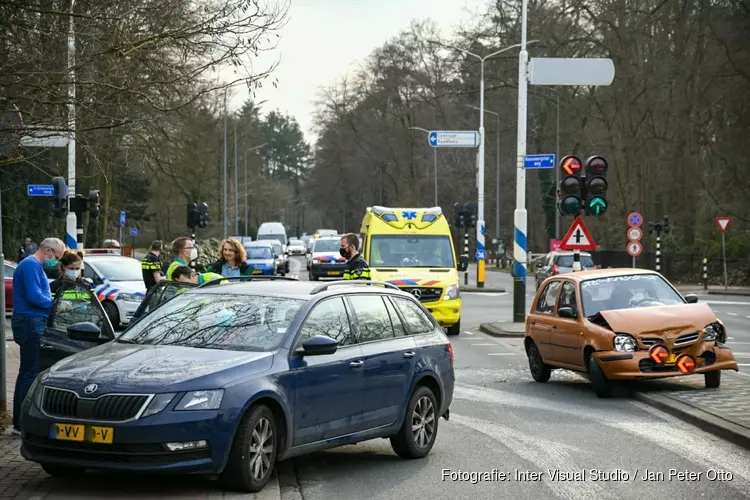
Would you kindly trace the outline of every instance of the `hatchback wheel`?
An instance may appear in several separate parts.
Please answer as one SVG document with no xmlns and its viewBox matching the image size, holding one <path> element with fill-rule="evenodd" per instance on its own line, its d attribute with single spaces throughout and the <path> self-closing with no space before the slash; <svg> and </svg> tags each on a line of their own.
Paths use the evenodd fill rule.
<svg viewBox="0 0 750 500">
<path fill-rule="evenodd" d="M 429 454 L 434 444 L 438 430 L 439 410 L 435 396 L 429 388 L 424 386 L 418 386 L 412 395 L 407 406 L 406 414 L 401 428 L 397 434 L 390 438 L 392 448 L 400 457 L 410 459 L 421 458 Z"/>
<path fill-rule="evenodd" d="M 528 354 L 529 365 L 531 374 L 534 380 L 541 383 L 545 383 L 550 379 L 551 373 L 551 367 L 543 362 L 542 358 L 535 343 L 531 342 L 529 346 L 527 356 Z"/>
<path fill-rule="evenodd" d="M 705 388 L 716 388 L 720 387 L 721 377 L 721 373 L 720 369 L 715 371 L 707 372 L 704 374 L 705 380 Z"/>
<path fill-rule="evenodd" d="M 253 408 L 243 419 L 236 433 L 231 452 L 225 469 L 221 476 L 221 480 L 227 488 L 234 490 L 253 493 L 262 490 L 271 478 L 277 457 L 277 438 L 275 418 L 269 408 L 264 405 L 260 405 Z"/>
<path fill-rule="evenodd" d="M 600 398 L 606 398 L 610 396 L 612 391 L 612 387 L 611 383 L 604 374 L 594 356 L 590 354 L 589 359 L 589 377 L 596 394 Z"/>
</svg>

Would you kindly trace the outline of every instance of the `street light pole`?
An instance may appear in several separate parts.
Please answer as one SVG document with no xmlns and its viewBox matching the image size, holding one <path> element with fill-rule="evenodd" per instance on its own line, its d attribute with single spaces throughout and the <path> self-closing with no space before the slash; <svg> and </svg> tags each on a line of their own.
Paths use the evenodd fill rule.
<svg viewBox="0 0 750 500">
<path fill-rule="evenodd" d="M 244 214 L 245 225 L 244 236 L 248 236 L 248 180 L 247 153 L 251 151 L 256 150 L 267 145 L 267 143 L 263 143 L 263 144 L 246 149 L 243 155 L 244 159 L 244 176 L 245 198 L 245 216 Z"/>
<path fill-rule="evenodd" d="M 487 110 L 485 108 L 484 112 L 495 115 L 497 119 L 496 144 L 496 198 L 495 231 L 495 237 L 500 241 L 500 114 L 496 112 Z M 466 106 L 479 110 L 481 108 L 471 105 Z"/>
<path fill-rule="evenodd" d="M 237 139 L 237 120 L 234 116 L 234 127 L 234 189 L 235 193 L 234 222 L 234 234 L 239 236 L 239 229 L 238 225 L 239 221 L 238 216 L 239 193 L 238 176 L 238 162 Z"/>
<path fill-rule="evenodd" d="M 227 196 L 227 153 L 228 155 L 227 146 L 227 90 L 225 90 L 224 101 L 224 142 L 223 165 L 223 238 L 227 239 L 228 223 Z"/>
<path fill-rule="evenodd" d="M 434 170 L 434 206 L 439 206 L 438 201 L 438 178 L 437 155 L 437 148 L 433 146 Z M 409 129 L 418 130 L 425 132 L 429 135 L 430 131 L 420 127 L 409 127 Z"/>
<path fill-rule="evenodd" d="M 67 104 L 69 134 L 68 147 L 68 190 L 69 208 L 73 205 L 76 194 L 76 112 L 75 107 L 76 89 L 75 78 L 76 42 L 74 20 L 74 12 L 75 0 L 71 0 L 68 35 L 67 40 L 68 90 L 68 106 Z M 76 248 L 80 255 L 83 250 L 83 221 L 78 221 L 75 212 L 69 211 L 66 220 L 66 245 L 71 249 Z"/>
</svg>

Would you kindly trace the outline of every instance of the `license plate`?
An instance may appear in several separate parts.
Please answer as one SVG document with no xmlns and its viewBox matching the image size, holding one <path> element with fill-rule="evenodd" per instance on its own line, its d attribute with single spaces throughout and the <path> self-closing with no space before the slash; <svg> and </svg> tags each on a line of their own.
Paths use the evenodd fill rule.
<svg viewBox="0 0 750 500">
<path fill-rule="evenodd" d="M 670 354 L 666 360 L 664 364 L 667 365 L 671 365 L 675 364 L 676 359 L 676 355 L 674 354 Z"/>
<path fill-rule="evenodd" d="M 50 432 L 50 437 L 57 440 L 74 441 L 80 442 L 85 441 L 103 444 L 111 444 L 113 441 L 114 429 L 110 427 L 92 426 L 87 427 L 79 424 L 54 423 Z"/>
<path fill-rule="evenodd" d="M 260 270 L 255 270 L 254 269 L 253 274 L 262 274 L 262 271 Z"/>
<path fill-rule="evenodd" d="M 338 276 L 342 273 L 335 271 L 331 271 L 327 273 L 329 274 L 327 275 L 332 276 Z"/>
</svg>

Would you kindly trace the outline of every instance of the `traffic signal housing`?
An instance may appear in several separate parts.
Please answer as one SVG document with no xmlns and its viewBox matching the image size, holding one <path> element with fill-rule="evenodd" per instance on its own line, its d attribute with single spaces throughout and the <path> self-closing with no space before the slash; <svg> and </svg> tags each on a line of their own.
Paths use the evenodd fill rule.
<svg viewBox="0 0 750 500">
<path fill-rule="evenodd" d="M 88 207 L 90 215 L 93 219 L 98 219 L 100 215 L 100 190 L 90 190 L 88 200 Z"/>
<path fill-rule="evenodd" d="M 607 210 L 608 206 L 608 202 L 606 198 L 608 186 L 607 178 L 608 166 L 606 159 L 601 156 L 596 155 L 587 159 L 585 165 L 585 191 L 586 193 L 585 206 L 586 215 L 602 216 Z"/>
<path fill-rule="evenodd" d="M 53 177 L 52 182 L 54 187 L 53 204 L 52 211 L 54 216 L 62 218 L 66 218 L 68 211 L 68 189 L 64 177 Z"/>
<path fill-rule="evenodd" d="M 583 208 L 585 199 L 584 185 L 580 174 L 582 166 L 580 159 L 573 155 L 568 155 L 561 159 L 559 165 L 561 172 L 561 179 L 559 183 L 558 209 L 562 216 L 578 216 Z"/>
<path fill-rule="evenodd" d="M 198 226 L 200 222 L 199 219 L 198 205 L 194 202 L 189 202 L 187 205 L 187 227 L 192 229 Z"/>
<path fill-rule="evenodd" d="M 198 204 L 199 217 L 198 224 L 200 228 L 206 228 L 208 223 L 208 206 L 204 201 Z"/>
</svg>

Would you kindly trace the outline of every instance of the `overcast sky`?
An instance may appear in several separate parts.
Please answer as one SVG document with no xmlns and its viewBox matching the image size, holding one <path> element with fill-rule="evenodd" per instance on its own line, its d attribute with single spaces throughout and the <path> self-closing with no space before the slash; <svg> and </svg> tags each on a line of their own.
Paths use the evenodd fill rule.
<svg viewBox="0 0 750 500">
<path fill-rule="evenodd" d="M 279 33 L 281 37 L 276 50 L 263 53 L 253 64 L 254 68 L 267 68 L 277 59 L 280 63 L 272 75 L 279 80 L 277 89 L 268 82 L 255 92 L 257 101 L 268 100 L 261 108 L 263 112 L 278 109 L 295 117 L 309 141 L 314 141 L 312 115 L 319 90 L 330 85 L 353 69 L 375 49 L 407 28 L 413 20 L 430 18 L 436 22 L 445 36 L 449 36 L 455 26 L 485 11 L 486 0 L 291 0 L 287 23 Z M 235 95 L 230 107 L 237 109 L 248 96 L 247 90 L 242 90 Z"/>
</svg>

